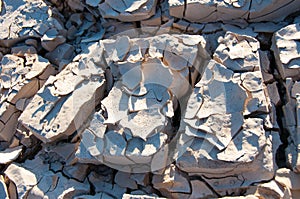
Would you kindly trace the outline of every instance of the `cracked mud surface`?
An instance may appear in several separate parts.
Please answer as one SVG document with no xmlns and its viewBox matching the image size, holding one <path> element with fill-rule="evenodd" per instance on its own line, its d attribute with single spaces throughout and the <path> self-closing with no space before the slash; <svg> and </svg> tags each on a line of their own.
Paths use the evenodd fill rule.
<svg viewBox="0 0 300 199">
<path fill-rule="evenodd" d="M 300 2 L 295 0 L 226 0 L 222 1 L 208 0 L 44 0 L 0 0 L 0 198 L 74 198 L 78 199 L 107 198 L 261 198 L 300 198 L 300 125 Z"/>
</svg>

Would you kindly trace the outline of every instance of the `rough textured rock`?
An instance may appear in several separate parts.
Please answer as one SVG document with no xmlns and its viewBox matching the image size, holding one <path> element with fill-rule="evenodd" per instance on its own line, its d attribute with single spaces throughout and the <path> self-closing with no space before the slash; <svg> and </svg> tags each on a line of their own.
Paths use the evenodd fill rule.
<svg viewBox="0 0 300 199">
<path fill-rule="evenodd" d="M 278 69 L 283 79 L 290 77 L 294 78 L 295 80 L 299 80 L 299 69 L 300 57 L 299 50 L 300 52 L 299 41 L 300 37 L 299 33 L 300 29 L 300 24 L 298 23 L 296 24 L 292 24 L 281 29 L 274 34 L 272 42 L 272 49 L 274 53 L 276 60 L 276 64 L 278 65 Z"/>
<path fill-rule="evenodd" d="M 90 154 L 83 160 L 85 161 L 91 157 L 98 160 L 102 163 L 115 167 L 121 170 L 142 172 L 153 171 L 163 168 L 167 164 L 168 149 L 168 143 L 172 142 L 175 135 L 174 115 L 178 112 L 180 100 L 190 90 L 190 83 L 193 83 L 197 74 L 203 70 L 202 67 L 206 63 L 208 56 L 204 49 L 205 41 L 202 37 L 197 36 L 179 35 L 163 35 L 142 39 L 130 39 L 127 37 L 120 37 L 115 40 L 105 40 L 101 41 L 100 46 L 104 46 L 104 58 L 107 64 L 106 68 L 111 68 L 112 76 L 116 83 L 108 86 L 113 88 L 109 91 L 108 96 L 101 101 L 103 107 L 99 112 L 95 113 L 89 127 L 83 132 L 80 147 L 77 156 L 82 158 L 86 148 Z M 89 54 L 94 55 L 94 51 Z"/>
<path fill-rule="evenodd" d="M 17 128 L 19 114 L 24 110 L 28 103 L 28 100 L 34 95 L 35 95 L 50 75 L 56 74 L 54 67 L 50 64 L 48 60 L 36 54 L 25 54 L 23 59 L 23 56 L 19 56 L 8 54 L 2 57 L 0 64 L 1 68 L 1 81 L 0 79 L 1 88 L 0 86 L 1 91 L 0 95 L 1 99 L 0 110 L 0 141 L 5 141 L 9 142 L 13 137 Z"/>
<path fill-rule="evenodd" d="M 64 29 L 61 23 L 58 18 L 54 17 L 54 14 L 48 6 L 41 0 L 36 1 L 18 0 L 17 2 L 8 0 L 5 0 L 2 6 L 3 9 L 0 16 L 0 19 L 2 26 L 0 33 L 0 46 L 11 46 L 15 43 L 29 37 L 40 38 L 50 29 L 55 30 L 62 37 Z"/>
<path fill-rule="evenodd" d="M 86 59 L 72 62 L 56 76 L 52 76 L 47 80 L 45 84 L 33 98 L 26 109 L 19 118 L 20 122 L 29 129 L 40 139 L 44 142 L 48 142 L 71 135 L 75 130 L 81 126 L 92 112 L 97 104 L 98 100 L 103 96 L 105 85 L 104 72 L 100 65 L 96 65 L 92 60 Z"/>
<path fill-rule="evenodd" d="M 51 165 L 55 163 L 60 163 L 64 165 L 70 153 L 74 154 L 74 150 L 64 151 L 69 149 L 64 146 L 53 146 L 49 145 L 44 148 L 33 160 L 28 160 L 21 164 L 12 163 L 5 171 L 5 173 L 10 180 L 15 183 L 17 193 L 20 198 L 64 198 L 72 198 L 79 195 L 86 194 L 90 193 L 90 186 L 87 181 L 79 182 L 76 180 L 66 177 L 61 171 L 53 172 L 53 170 L 49 170 Z M 14 190 L 10 190 L 10 193 Z"/>
<path fill-rule="evenodd" d="M 299 10 L 299 2 L 294 0 L 287 1 L 277 0 L 260 1 L 240 0 L 209 1 L 203 0 L 169 0 L 170 11 L 170 15 L 179 18 L 183 18 L 189 21 L 202 23 L 220 21 L 227 22 L 229 23 L 233 21 L 248 21 L 252 22 L 267 21 L 279 21 L 283 19 L 287 15 Z"/>
<path fill-rule="evenodd" d="M 260 70 L 260 63 L 257 50 L 259 46 L 258 42 L 253 38 L 240 36 L 229 32 L 227 33 L 217 49 L 214 57 L 219 63 L 213 60 L 208 65 L 201 79 L 196 85 L 187 105 L 187 109 L 179 130 L 181 134 L 177 148 L 179 158 L 176 163 L 180 169 L 186 172 L 191 176 L 195 175 L 199 175 L 216 191 L 221 195 L 225 194 L 226 190 L 250 185 L 258 179 L 265 180 L 272 179 L 275 168 L 275 157 L 276 149 L 280 142 L 278 132 L 269 132 L 265 130 L 265 125 L 271 125 L 268 116 L 269 111 L 265 93 L 264 93 L 262 76 Z M 240 59 L 244 57 L 250 57 L 253 59 L 244 65 L 250 67 L 242 69 L 235 67 Z M 231 49 L 233 42 L 238 50 L 240 45 L 244 45 L 243 54 Z M 222 183 L 217 182 L 222 178 Z M 247 115 L 253 115 L 246 119 Z M 260 170 L 259 174 L 255 171 Z M 234 41 L 232 38 L 238 38 Z M 234 71 L 243 71 L 242 73 Z M 273 149 L 272 144 L 276 146 Z"/>
<path fill-rule="evenodd" d="M 144 0 L 0 0 L 0 198 L 59 198 L 63 199 L 174 198 L 235 198 L 246 199 L 271 198 L 300 199 L 299 176 L 300 168 L 299 113 L 300 101 L 299 44 L 300 2 L 295 0 Z"/>
<path fill-rule="evenodd" d="M 104 18 L 110 18 L 117 19 L 121 21 L 138 21 L 147 19 L 150 17 L 155 14 L 157 0 L 135 0 L 137 1 L 131 0 L 118 1 L 112 0 L 105 0 L 104 2 L 98 5 L 98 8 L 101 14 Z M 95 3 L 94 1 L 93 4 Z"/>
<path fill-rule="evenodd" d="M 6 164 L 11 162 L 16 159 L 17 159 L 17 158 L 20 154 L 22 152 L 22 148 L 20 145 L 19 147 L 11 148 L 9 148 L 3 151 L 0 151 L 0 164 Z"/>
<path fill-rule="evenodd" d="M 299 147 L 300 143 L 299 136 L 299 117 L 300 119 L 299 110 L 299 92 L 300 94 L 299 85 L 300 85 L 298 81 L 293 82 L 292 78 L 286 78 L 285 83 L 286 95 L 287 99 L 287 103 L 282 107 L 284 116 L 283 120 L 283 124 L 289 133 L 288 141 L 289 145 L 286 149 L 287 162 L 290 168 L 297 172 L 300 172 L 300 154 Z"/>
</svg>

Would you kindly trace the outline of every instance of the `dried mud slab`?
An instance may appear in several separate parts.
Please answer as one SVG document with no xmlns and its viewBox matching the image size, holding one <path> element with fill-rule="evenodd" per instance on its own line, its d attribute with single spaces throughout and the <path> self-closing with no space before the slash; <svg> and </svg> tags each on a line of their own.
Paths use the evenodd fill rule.
<svg viewBox="0 0 300 199">
<path fill-rule="evenodd" d="M 0 90 L 1 88 L 0 97 L 1 102 L 0 109 L 0 141 L 10 142 L 14 135 L 19 125 L 18 122 L 18 118 L 29 102 L 30 100 L 37 92 L 42 86 L 50 75 L 52 75 L 56 73 L 55 69 L 48 60 L 36 54 L 27 54 L 18 56 L 13 54 L 5 54 L 0 63 L 1 71 Z"/>
<path fill-rule="evenodd" d="M 299 34 L 300 28 L 300 23 L 295 23 L 297 24 L 292 24 L 285 27 L 276 32 L 273 37 L 272 42 L 272 49 L 274 53 L 275 58 L 278 69 L 282 78 L 285 79 L 289 77 L 293 78 L 295 80 L 299 80 L 300 68 L 299 64 L 300 62 L 300 32 Z"/>
<path fill-rule="evenodd" d="M 299 41 L 300 37 L 299 32 L 300 28 L 299 23 L 295 23 L 282 28 L 275 33 L 272 40 L 273 42 L 272 49 L 274 53 L 275 59 L 279 73 L 284 82 L 283 85 L 285 89 L 285 93 L 286 103 L 282 106 L 283 112 L 283 118 L 282 118 L 284 127 L 289 134 L 288 141 L 288 146 L 286 150 L 287 163 L 291 169 L 292 169 L 296 172 L 300 172 L 300 153 L 299 148 L 300 144 L 299 133 L 299 120 L 300 116 L 299 114 L 300 90 L 299 73 L 300 75 L 299 65 L 300 61 L 299 46 Z"/>
<path fill-rule="evenodd" d="M 51 199 L 60 198 L 73 198 L 80 195 L 90 194 L 90 185 L 87 180 L 87 166 L 77 165 L 79 164 L 68 165 L 70 164 L 69 160 L 72 159 L 72 153 L 74 156 L 74 144 L 69 143 L 68 145 L 46 146 L 31 160 L 27 160 L 23 163 L 13 163 L 8 166 L 4 172 L 11 182 L 10 187 L 8 191 L 11 198 L 15 192 L 17 194 L 16 198 L 47 198 Z M 77 171 L 80 170 L 80 173 Z"/>
<path fill-rule="evenodd" d="M 21 41 L 27 38 L 42 38 L 43 47 L 46 47 L 47 50 L 51 50 L 61 43 L 63 43 L 65 40 L 64 36 L 65 30 L 61 21 L 56 17 L 56 13 L 47 6 L 45 2 L 41 0 L 33 1 L 23 0 L 18 1 L 4 1 L 2 7 L 2 11 L 0 17 L 1 25 L 2 27 L 0 31 L 0 46 L 10 47 L 17 42 Z M 47 46 L 51 43 L 51 47 Z"/>
<path fill-rule="evenodd" d="M 193 0 L 169 0 L 170 11 L 170 15 L 179 18 L 183 18 L 191 22 L 205 23 L 210 22 L 220 21 L 225 22 L 230 22 L 234 21 L 239 22 L 243 22 L 247 21 L 250 22 L 273 21 L 279 21 L 290 14 L 298 10 L 299 10 L 300 2 L 295 0 L 283 1 L 285 0 L 269 0 L 265 1 L 259 0 L 225 0 L 221 1 Z"/>
<path fill-rule="evenodd" d="M 159 198 L 163 197 L 184 199 L 213 198 L 300 198 L 299 174 L 300 170 L 300 140 L 299 125 L 300 121 L 299 22 L 300 1 L 292 0 L 123 0 L 0 0 L 0 198 L 71 198 L 78 199 Z"/>
<path fill-rule="evenodd" d="M 163 167 L 167 164 L 169 156 L 168 145 L 176 135 L 175 114 L 179 114 L 180 104 L 191 88 L 189 84 L 193 84 L 198 74 L 202 72 L 209 57 L 204 49 L 205 41 L 201 36 L 175 35 L 162 35 L 152 37 L 137 39 L 129 39 L 127 36 L 119 37 L 115 40 L 102 40 L 100 45 L 105 47 L 103 56 L 107 64 L 107 68 L 111 68 L 112 78 L 116 81 L 108 87 L 112 87 L 107 96 L 101 101 L 102 109 L 95 113 L 89 127 L 83 132 L 80 146 L 77 155 L 80 162 L 93 161 L 96 159 L 100 162 L 121 170 L 139 172 L 154 171 Z"/>
<path fill-rule="evenodd" d="M 278 132 L 266 130 L 272 126 L 269 115 L 270 111 L 267 97 L 264 90 L 264 86 L 260 69 L 259 44 L 255 39 L 247 36 L 243 36 L 228 32 L 221 41 L 214 55 L 215 59 L 210 61 L 200 81 L 196 84 L 193 92 L 189 99 L 185 113 L 179 130 L 180 136 L 177 147 L 178 157 L 176 164 L 181 170 L 187 172 L 190 178 L 194 178 L 203 182 L 220 195 L 225 195 L 237 188 L 249 187 L 252 183 L 272 179 L 276 168 L 275 159 L 275 154 L 280 143 L 281 143 Z M 241 60 L 245 61 L 244 69 L 236 68 Z M 172 195 L 174 191 L 167 189 L 168 193 Z M 207 193 L 206 197 L 213 193 Z"/>
<path fill-rule="evenodd" d="M 98 102 L 102 97 L 104 93 L 106 83 L 104 75 L 104 71 L 100 65 L 96 65 L 93 60 L 85 58 L 79 61 L 75 61 L 66 66 L 58 75 L 50 77 L 43 86 L 33 98 L 25 110 L 19 118 L 19 121 L 33 133 L 33 134 L 44 142 L 48 142 L 65 138 L 72 134 L 83 125 L 87 118 L 94 110 Z"/>
<path fill-rule="evenodd" d="M 108 18 L 117 19 L 121 21 L 129 22 L 132 21 L 138 21 L 147 19 L 154 15 L 156 10 L 156 6 L 157 0 L 136 0 L 138 1 L 130 0 L 123 0 L 119 1 L 113 0 L 105 0 L 104 2 L 98 5 L 98 10 L 99 8 L 100 13 L 104 18 Z M 90 5 L 95 6 L 95 2 L 88 1 L 87 4 L 89 3 Z"/>
<path fill-rule="evenodd" d="M 283 124 L 289 134 L 288 141 L 288 146 L 286 149 L 287 163 L 291 169 L 298 173 L 300 172 L 300 152 L 299 147 L 300 143 L 299 134 L 299 122 L 300 116 L 299 112 L 300 104 L 300 82 L 298 81 L 293 81 L 292 78 L 286 78 L 284 86 L 285 86 L 286 92 L 287 103 L 282 107 L 283 111 Z"/>
</svg>

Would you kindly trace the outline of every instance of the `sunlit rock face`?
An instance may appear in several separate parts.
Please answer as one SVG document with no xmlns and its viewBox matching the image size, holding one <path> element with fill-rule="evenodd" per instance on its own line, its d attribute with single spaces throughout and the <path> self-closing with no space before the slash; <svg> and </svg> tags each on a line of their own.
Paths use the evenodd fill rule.
<svg viewBox="0 0 300 199">
<path fill-rule="evenodd" d="M 126 172 L 143 172 L 154 171 L 163 168 L 173 160 L 172 155 L 173 151 L 169 151 L 169 146 L 176 138 L 179 121 L 180 108 L 184 105 L 183 101 L 189 93 L 196 79 L 197 75 L 201 74 L 209 58 L 208 53 L 204 50 L 205 44 L 205 40 L 200 36 L 178 35 L 162 35 L 140 39 L 130 39 L 125 36 L 119 37 L 115 40 L 102 40 L 99 45 L 104 47 L 102 56 L 106 63 L 105 67 L 109 70 L 110 77 L 106 76 L 110 80 L 108 94 L 101 102 L 101 109 L 95 113 L 88 128 L 82 134 L 82 138 L 77 155 L 79 161 L 88 162 L 92 159 L 96 159 L 100 162 Z"/>
<path fill-rule="evenodd" d="M 239 22 L 250 22 L 273 21 L 280 21 L 285 17 L 299 9 L 300 2 L 293 0 L 288 1 L 278 0 L 253 0 L 255 1 L 247 0 L 225 0 L 221 1 L 217 0 L 186 0 L 188 1 L 180 0 L 169 0 L 170 11 L 170 15 L 179 18 L 183 18 L 189 21 L 201 23 L 221 21 L 225 23 L 234 21 Z"/>
<path fill-rule="evenodd" d="M 139 199 L 170 198 L 188 199 L 233 197 L 244 198 L 300 198 L 299 174 L 300 170 L 299 112 L 300 102 L 299 41 L 300 1 L 290 0 L 133 0 L 0 0 L 0 198 L 103 199 L 135 198 Z"/>
<path fill-rule="evenodd" d="M 219 193 L 223 194 L 230 189 L 233 193 L 235 188 L 239 187 L 248 186 L 257 180 L 257 178 L 268 180 L 272 178 L 276 166 L 274 162 L 276 149 L 280 143 L 279 134 L 266 129 L 268 125 L 272 126 L 269 115 L 269 104 L 265 94 L 263 81 L 261 71 L 259 51 L 259 43 L 252 37 L 243 36 L 228 32 L 221 41 L 214 55 L 215 60 L 211 60 L 205 70 L 201 79 L 195 86 L 193 92 L 188 101 L 187 108 L 182 120 L 179 131 L 180 135 L 177 147 L 178 155 L 177 166 L 191 176 L 200 176 Z M 217 183 L 221 178 L 223 183 Z M 245 63 L 241 66 L 241 60 Z M 260 170 L 259 174 L 255 171 Z"/>
</svg>

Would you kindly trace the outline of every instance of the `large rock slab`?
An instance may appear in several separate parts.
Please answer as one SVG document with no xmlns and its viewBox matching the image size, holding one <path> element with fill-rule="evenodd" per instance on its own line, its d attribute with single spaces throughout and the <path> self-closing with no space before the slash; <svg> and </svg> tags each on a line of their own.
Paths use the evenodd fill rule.
<svg viewBox="0 0 300 199">
<path fill-rule="evenodd" d="M 7 167 L 7 168 L 4 172 L 10 181 L 14 183 L 16 187 L 16 190 L 12 189 L 9 190 L 9 194 L 12 195 L 15 190 L 18 198 L 47 198 L 51 199 L 60 198 L 73 198 L 79 195 L 88 194 L 90 191 L 90 186 L 87 180 L 80 182 L 76 179 L 76 175 L 72 175 L 73 179 L 68 177 L 60 171 L 54 172 L 51 165 L 59 163 L 66 168 L 67 159 L 70 154 L 74 154 L 74 150 L 70 150 L 70 148 L 63 146 L 46 146 L 48 149 L 44 148 L 31 160 L 27 160 L 21 164 L 13 163 Z M 71 166 L 81 171 L 84 175 L 84 171 L 76 165 Z"/>
<path fill-rule="evenodd" d="M 253 22 L 266 21 L 280 21 L 285 17 L 299 9 L 300 2 L 291 0 L 290 1 L 276 0 L 259 1 L 243 0 L 235 0 L 237 1 L 227 0 L 221 1 L 215 0 L 211 1 L 201 0 L 169 0 L 170 11 L 170 15 L 179 18 L 183 18 L 189 21 L 203 23 L 219 21 L 228 22 L 236 21 L 240 22 L 247 21 Z"/>
<path fill-rule="evenodd" d="M 198 176 L 212 187 L 215 191 L 221 195 L 225 195 L 231 189 L 246 187 L 255 182 L 273 179 L 276 167 L 275 160 L 275 154 L 280 143 L 279 133 L 267 131 L 265 127 L 271 125 L 269 115 L 270 111 L 268 101 L 264 89 L 262 75 L 260 71 L 259 44 L 254 38 L 238 35 L 228 32 L 224 37 L 216 51 L 214 56 L 217 61 L 211 60 L 206 68 L 200 81 L 196 84 L 192 94 L 189 99 L 187 104 L 187 108 L 182 119 L 179 131 L 180 136 L 176 150 L 178 154 L 177 165 L 180 169 L 188 173 L 188 175 L 194 178 Z M 244 57 L 252 58 L 242 67 L 235 67 L 240 65 L 238 62 Z M 242 53 L 235 53 L 241 50 L 241 46 L 246 46 Z M 232 38 L 238 38 L 236 41 Z"/>
<path fill-rule="evenodd" d="M 25 54 L 25 56 L 19 56 L 8 54 L 2 57 L 1 63 L 1 67 L 0 94 L 0 141 L 4 141 L 9 142 L 14 135 L 17 128 L 18 122 L 18 118 L 29 102 L 32 96 L 35 95 L 40 88 L 45 82 L 49 76 L 56 73 L 55 69 L 48 60 L 36 54 Z"/>
<path fill-rule="evenodd" d="M 300 82 L 298 81 L 293 81 L 292 78 L 286 78 L 284 84 L 286 91 L 286 95 L 287 103 L 282 107 L 283 111 L 283 123 L 284 127 L 288 130 L 289 136 L 287 140 L 288 142 L 288 146 L 286 149 L 287 165 L 293 170 L 298 173 L 300 172 L 300 148 L 299 150 L 300 142 L 299 136 L 300 114 Z"/>
<path fill-rule="evenodd" d="M 98 5 L 98 9 L 99 9 L 101 15 L 105 18 L 110 18 L 117 19 L 121 21 L 129 22 L 134 21 L 139 21 L 147 19 L 154 15 L 156 10 L 156 6 L 157 0 L 137 0 L 139 1 L 131 0 L 118 1 L 112 0 L 105 0 L 104 2 Z"/>
<path fill-rule="evenodd" d="M 39 38 L 43 37 L 50 28 L 54 30 L 58 33 L 49 40 L 55 39 L 58 35 L 58 37 L 63 38 L 63 32 L 65 31 L 60 20 L 55 17 L 51 9 L 45 2 L 41 0 L 35 1 L 21 0 L 16 2 L 16 1 L 5 0 L 2 6 L 3 8 L 1 16 L 0 14 L 0 19 L 2 27 L 0 31 L 0 46 L 4 46 L 9 47 L 17 42 L 25 39 L 30 37 Z M 56 43 L 55 41 L 51 43 Z M 48 50 L 52 49 L 46 48 Z M 45 41 L 44 39 L 41 40 Z"/>
<path fill-rule="evenodd" d="M 299 43 L 300 35 L 299 33 L 300 29 L 300 23 L 295 23 L 297 24 L 292 24 L 285 27 L 276 32 L 273 37 L 272 42 L 272 49 L 274 53 L 275 58 L 278 69 L 282 78 L 285 79 L 289 77 L 293 78 L 295 80 L 299 80 L 300 68 L 300 41 Z"/>
<path fill-rule="evenodd" d="M 115 40 L 104 40 L 100 42 L 104 47 L 104 58 L 115 82 L 110 85 L 111 89 L 106 97 L 101 101 L 102 107 L 100 111 L 96 112 L 87 129 L 83 132 L 77 156 L 84 162 L 90 159 L 98 159 L 100 162 L 123 171 L 142 172 L 154 171 L 163 168 L 169 162 L 168 157 L 172 151 L 168 151 L 168 145 L 172 141 L 176 134 L 176 130 L 175 121 L 182 101 L 191 88 L 189 84 L 194 84 L 197 75 L 202 72 L 209 57 L 204 49 L 205 41 L 201 36 L 175 35 L 161 35 L 152 37 L 139 39 L 129 39 L 127 36 L 119 37 Z M 88 150 L 89 155 L 84 155 Z"/>
<path fill-rule="evenodd" d="M 31 130 L 33 134 L 44 142 L 48 142 L 64 138 L 72 134 L 83 125 L 87 118 L 94 110 L 98 102 L 103 96 L 105 89 L 105 82 L 104 71 L 100 65 L 96 65 L 92 59 L 84 58 L 79 61 L 75 61 L 66 66 L 57 76 L 51 76 L 44 85 L 33 98 L 25 110 L 19 118 L 19 121 L 26 127 Z"/>
</svg>

